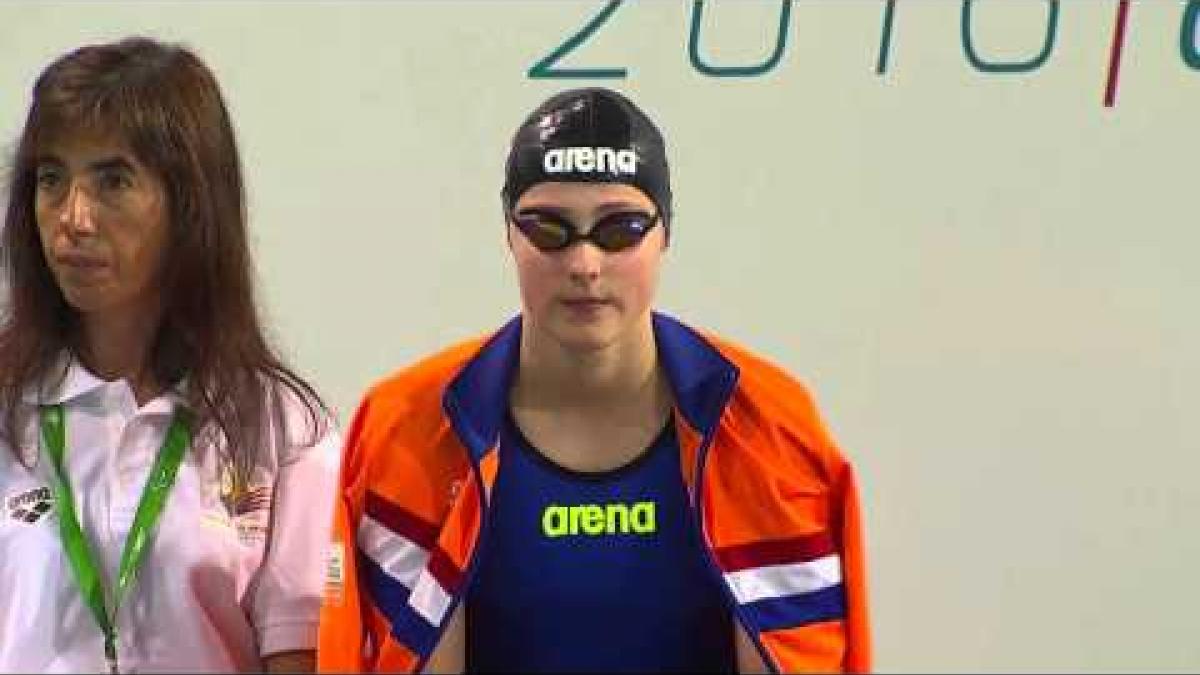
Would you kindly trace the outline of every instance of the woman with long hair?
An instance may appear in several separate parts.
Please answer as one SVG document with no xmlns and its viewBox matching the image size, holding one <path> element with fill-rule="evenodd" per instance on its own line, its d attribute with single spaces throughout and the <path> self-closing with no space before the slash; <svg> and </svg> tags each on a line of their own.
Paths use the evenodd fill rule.
<svg viewBox="0 0 1200 675">
<path fill-rule="evenodd" d="M 311 667 L 340 437 L 316 392 L 268 345 L 256 306 L 242 171 L 233 128 L 214 75 L 191 51 L 143 37 L 79 48 L 49 64 L 34 83 L 32 102 L 12 160 L 0 256 L 9 289 L 0 335 L 0 564 L 0 671 L 302 670 Z"/>
</svg>

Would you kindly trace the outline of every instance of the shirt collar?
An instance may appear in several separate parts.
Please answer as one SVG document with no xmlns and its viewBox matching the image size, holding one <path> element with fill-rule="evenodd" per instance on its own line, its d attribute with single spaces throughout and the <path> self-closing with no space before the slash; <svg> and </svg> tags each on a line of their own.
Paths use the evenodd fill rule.
<svg viewBox="0 0 1200 675">
<path fill-rule="evenodd" d="M 107 387 L 118 383 L 106 381 L 91 372 L 70 352 L 65 351 L 57 357 L 40 382 L 27 385 L 22 393 L 22 401 L 31 406 L 37 407 L 45 405 L 70 405 L 91 394 L 101 392 Z M 148 402 L 140 409 L 139 414 L 172 414 L 179 406 L 186 405 L 186 389 L 187 377 L 180 380 L 158 397 Z M 40 425 L 35 422 L 30 428 L 30 437 L 20 444 L 20 453 L 25 467 L 36 467 L 40 454 Z M 131 394 L 129 405 L 133 405 Z"/>
<path fill-rule="evenodd" d="M 114 383 L 102 379 L 90 371 L 70 351 L 63 351 L 47 371 L 40 382 L 26 386 L 22 394 L 22 401 L 34 406 L 59 404 L 65 405 Z M 162 396 L 147 404 L 150 408 L 157 408 L 160 402 L 170 404 L 164 409 L 169 413 L 175 406 L 185 402 L 186 378 L 182 378 L 164 392 Z"/>
</svg>

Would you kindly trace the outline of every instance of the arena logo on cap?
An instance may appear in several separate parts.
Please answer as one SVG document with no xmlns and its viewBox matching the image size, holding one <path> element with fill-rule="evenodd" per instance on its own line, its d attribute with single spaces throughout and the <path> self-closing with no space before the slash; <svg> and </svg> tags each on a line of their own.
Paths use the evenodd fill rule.
<svg viewBox="0 0 1200 675">
<path fill-rule="evenodd" d="M 548 150 L 543 157 L 543 168 L 547 174 L 605 172 L 620 175 L 625 174 L 632 175 L 636 173 L 637 161 L 636 151 L 632 149 L 616 149 L 608 147 L 566 147 Z"/>
</svg>

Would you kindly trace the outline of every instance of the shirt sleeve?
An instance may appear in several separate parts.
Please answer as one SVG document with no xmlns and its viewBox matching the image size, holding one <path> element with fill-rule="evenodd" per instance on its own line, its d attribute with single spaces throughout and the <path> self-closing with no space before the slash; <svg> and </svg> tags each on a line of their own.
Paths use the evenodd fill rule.
<svg viewBox="0 0 1200 675">
<path fill-rule="evenodd" d="M 361 594 L 356 552 L 356 535 L 362 511 L 362 431 L 368 405 L 365 400 L 360 406 L 351 425 L 343 453 L 339 479 L 333 506 L 333 521 L 329 546 L 330 569 L 326 591 L 321 611 L 317 665 L 318 672 L 368 672 L 368 626 L 364 604 L 370 600 Z"/>
<path fill-rule="evenodd" d="M 288 651 L 316 649 L 320 606 L 325 583 L 329 536 L 337 477 L 337 466 L 341 449 L 341 436 L 332 420 L 322 420 L 315 443 L 290 447 L 285 451 L 281 450 L 274 484 L 272 521 L 263 561 L 253 585 L 251 613 L 257 633 L 260 656 Z M 306 439 L 314 434 L 307 428 L 308 412 L 297 401 L 288 396 L 285 411 L 285 440 Z"/>
</svg>

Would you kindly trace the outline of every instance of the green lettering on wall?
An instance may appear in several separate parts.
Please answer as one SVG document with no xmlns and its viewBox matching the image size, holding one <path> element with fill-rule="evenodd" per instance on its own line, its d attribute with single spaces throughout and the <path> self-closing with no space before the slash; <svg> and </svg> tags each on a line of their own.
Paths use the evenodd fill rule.
<svg viewBox="0 0 1200 675">
<path fill-rule="evenodd" d="M 1197 47 L 1197 25 L 1200 20 L 1200 0 L 1189 0 L 1184 12 L 1180 34 L 1180 50 L 1182 59 L 1190 68 L 1200 70 L 1200 51 Z"/>
<path fill-rule="evenodd" d="M 600 12 L 580 30 L 565 41 L 557 48 L 530 68 L 527 76 L 534 79 L 593 78 L 626 78 L 627 70 L 623 68 L 559 68 L 555 67 L 560 60 L 583 43 L 605 23 L 622 3 L 623 0 L 610 0 Z"/>
<path fill-rule="evenodd" d="M 972 35 L 972 8 L 976 0 L 963 0 L 961 27 L 961 37 L 964 51 L 969 62 L 978 70 L 989 73 L 1012 73 L 1029 72 L 1040 68 L 1048 59 L 1053 49 L 1056 40 L 1058 20 L 1059 0 L 1048 0 L 1048 18 L 1045 39 L 1041 52 L 1029 60 L 1008 62 L 990 61 L 983 59 L 975 48 Z"/>
<path fill-rule="evenodd" d="M 767 59 L 758 64 L 738 66 L 718 66 L 707 63 L 700 54 L 699 46 L 704 0 L 694 0 L 689 41 L 689 54 L 692 65 L 698 71 L 706 75 L 716 77 L 752 77 L 764 74 L 775 68 L 781 59 L 786 46 L 790 23 L 792 0 L 782 0 L 776 43 L 773 51 Z"/>
<path fill-rule="evenodd" d="M 886 72 L 890 53 L 893 25 L 895 5 L 895 0 L 886 0 L 881 37 L 880 47 L 877 60 L 876 73 L 881 75 Z"/>
</svg>

